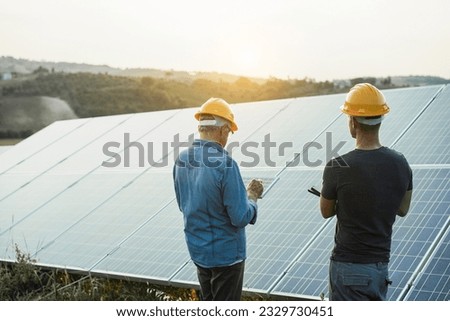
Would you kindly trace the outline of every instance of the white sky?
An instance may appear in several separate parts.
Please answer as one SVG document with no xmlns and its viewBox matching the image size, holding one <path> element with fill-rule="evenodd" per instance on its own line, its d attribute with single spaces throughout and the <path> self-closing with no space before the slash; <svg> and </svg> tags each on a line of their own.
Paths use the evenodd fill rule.
<svg viewBox="0 0 450 321">
<path fill-rule="evenodd" d="M 0 55 L 36 60 L 102 64 L 123 68 L 134 67 L 196 71 L 216 71 L 257 77 L 302 78 L 307 77 L 319 80 L 327 80 L 365 76 L 430 75 L 450 78 L 450 0 L 207 0 L 12 0 L 0 0 Z"/>
</svg>

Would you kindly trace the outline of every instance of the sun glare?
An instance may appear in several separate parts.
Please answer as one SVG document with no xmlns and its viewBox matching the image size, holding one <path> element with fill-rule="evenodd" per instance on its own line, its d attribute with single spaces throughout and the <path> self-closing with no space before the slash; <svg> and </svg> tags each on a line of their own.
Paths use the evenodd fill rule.
<svg viewBox="0 0 450 321">
<path fill-rule="evenodd" d="M 252 76 L 253 75 L 258 74 L 258 70 L 260 63 L 260 54 L 255 49 L 249 48 L 243 48 L 236 51 L 235 64 L 235 68 L 240 74 Z"/>
</svg>

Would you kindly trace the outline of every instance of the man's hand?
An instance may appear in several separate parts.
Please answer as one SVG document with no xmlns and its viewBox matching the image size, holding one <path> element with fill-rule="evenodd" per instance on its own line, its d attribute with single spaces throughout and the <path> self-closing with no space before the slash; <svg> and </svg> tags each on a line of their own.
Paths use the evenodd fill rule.
<svg viewBox="0 0 450 321">
<path fill-rule="evenodd" d="M 260 199 L 263 192 L 264 189 L 262 180 L 258 179 L 252 179 L 252 181 L 248 184 L 247 188 L 247 192 L 248 198 L 256 202 L 259 197 Z"/>
</svg>

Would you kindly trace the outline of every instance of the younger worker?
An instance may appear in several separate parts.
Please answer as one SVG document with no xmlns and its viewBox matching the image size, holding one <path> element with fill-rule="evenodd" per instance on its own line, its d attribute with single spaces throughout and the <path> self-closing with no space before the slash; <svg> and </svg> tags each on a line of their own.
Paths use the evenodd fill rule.
<svg viewBox="0 0 450 321">
<path fill-rule="evenodd" d="M 191 257 L 197 268 L 197 273 L 203 300 L 240 300 L 242 291 L 245 259 L 246 259 L 246 243 L 245 226 L 256 223 L 257 213 L 257 200 L 263 192 L 263 186 L 261 180 L 253 180 L 245 187 L 237 164 L 224 149 L 230 133 L 239 130 L 230 107 L 223 99 L 211 98 L 201 106 L 195 117 L 199 121 L 198 129 L 201 138 L 194 141 L 192 146 L 181 152 L 175 163 L 173 174 L 177 203 L 184 216 L 184 229 L 187 246 Z"/>
<path fill-rule="evenodd" d="M 348 117 L 349 130 L 352 137 L 356 139 L 356 149 L 330 161 L 325 168 L 323 175 L 323 183 L 320 200 L 320 208 L 323 218 L 329 218 L 336 215 L 335 245 L 331 255 L 329 274 L 329 300 L 385 300 L 389 283 L 388 264 L 390 257 L 392 228 L 397 215 L 402 217 L 406 215 L 410 206 L 412 191 L 412 171 L 405 157 L 400 153 L 381 145 L 379 138 L 379 131 L 384 115 L 390 111 L 384 96 L 377 88 L 367 83 L 362 83 L 354 86 L 346 96 L 346 100 L 341 109 Z"/>
</svg>

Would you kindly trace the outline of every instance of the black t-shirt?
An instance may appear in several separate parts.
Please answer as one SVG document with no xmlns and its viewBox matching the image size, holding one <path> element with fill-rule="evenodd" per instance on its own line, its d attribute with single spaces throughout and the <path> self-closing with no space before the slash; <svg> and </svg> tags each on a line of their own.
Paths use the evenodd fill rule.
<svg viewBox="0 0 450 321">
<path fill-rule="evenodd" d="M 412 190 L 412 171 L 405 157 L 400 153 L 386 147 L 382 147 L 375 150 L 354 150 L 328 162 L 323 174 L 322 197 L 331 200 L 337 200 L 337 207 L 336 212 L 337 220 L 335 236 L 335 244 L 331 258 L 338 261 L 357 263 L 366 263 L 389 262 L 392 230 L 392 226 L 394 222 L 402 200 L 407 190 Z"/>
</svg>

